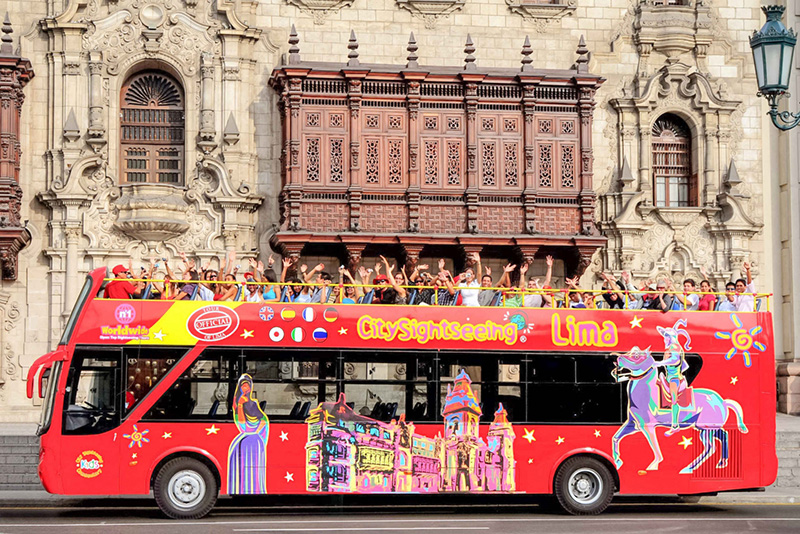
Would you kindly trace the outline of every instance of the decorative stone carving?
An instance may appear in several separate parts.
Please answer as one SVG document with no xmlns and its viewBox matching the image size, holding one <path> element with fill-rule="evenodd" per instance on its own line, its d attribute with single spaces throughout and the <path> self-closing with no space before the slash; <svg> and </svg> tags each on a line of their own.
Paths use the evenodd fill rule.
<svg viewBox="0 0 800 534">
<path fill-rule="evenodd" d="M 452 13 L 461 9 L 467 0 L 396 0 L 398 6 L 409 11 L 415 16 L 423 20 L 424 24 L 427 29 L 431 29 L 435 28 L 439 20 L 448 16 Z"/>
<path fill-rule="evenodd" d="M 671 64 L 677 62 L 680 55 L 694 50 L 699 61 L 704 61 L 709 46 L 713 40 L 710 2 L 699 1 L 686 3 L 681 5 L 658 5 L 654 2 L 648 0 L 639 2 L 635 9 L 634 32 L 634 40 L 645 66 L 649 55 L 653 50 L 667 56 L 667 63 Z M 645 68 L 639 70 L 646 73 Z"/>
<path fill-rule="evenodd" d="M 119 215 L 114 224 L 114 228 L 130 237 L 141 241 L 154 242 L 164 241 L 177 236 L 188 230 L 187 213 L 188 206 L 179 189 L 155 184 L 136 184 L 124 186 L 122 195 L 116 203 Z"/>
<path fill-rule="evenodd" d="M 353 4 L 354 0 L 286 0 L 290 4 L 299 7 L 301 11 L 312 16 L 315 24 L 323 24 L 329 15 L 337 12 L 344 7 L 349 7 Z"/>
<path fill-rule="evenodd" d="M 505 0 L 511 11 L 520 15 L 529 22 L 532 22 L 537 32 L 541 33 L 546 31 L 550 27 L 559 22 L 563 17 L 572 15 L 576 8 L 576 0 Z"/>
</svg>

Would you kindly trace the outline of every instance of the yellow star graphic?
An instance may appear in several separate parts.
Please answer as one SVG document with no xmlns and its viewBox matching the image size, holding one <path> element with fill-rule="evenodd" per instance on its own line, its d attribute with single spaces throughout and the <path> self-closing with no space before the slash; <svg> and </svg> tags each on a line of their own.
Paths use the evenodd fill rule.
<svg viewBox="0 0 800 534">
<path fill-rule="evenodd" d="M 172 438 L 172 433 L 170 432 L 164 432 L 164 433 L 162 436 L 163 439 L 168 439 Z"/>
<path fill-rule="evenodd" d="M 240 334 L 244 339 L 251 338 L 249 337 L 254 337 L 254 331 L 252 330 L 247 330 L 245 329 L 242 334 Z"/>
<path fill-rule="evenodd" d="M 565 438 L 564 438 L 560 436 L 555 440 L 556 442 L 556 443 L 560 445 L 561 444 L 565 441 Z"/>
<path fill-rule="evenodd" d="M 630 322 L 631 328 L 633 329 L 639 327 L 637 328 L 642 328 L 641 324 L 642 318 L 640 318 L 636 316 L 634 316 L 634 317 Z"/>
<path fill-rule="evenodd" d="M 528 460 L 528 464 L 532 464 L 533 463 L 533 459 L 531 458 L 529 459 Z"/>
<path fill-rule="evenodd" d="M 732 377 L 731 376 L 730 383 L 732 385 L 736 385 L 738 381 L 738 377 L 736 376 Z"/>
<path fill-rule="evenodd" d="M 601 437 L 601 432 L 598 430 L 594 430 L 594 436 L 597 437 Z"/>
<path fill-rule="evenodd" d="M 524 434 L 523 439 L 526 439 L 530 444 L 532 441 L 536 441 L 536 440 L 533 434 L 534 430 L 530 430 L 526 429 L 525 431 L 524 429 Z"/>
<path fill-rule="evenodd" d="M 341 335 L 346 335 L 347 333 L 347 329 L 343 327 L 339 329 L 338 333 Z"/>
<path fill-rule="evenodd" d="M 138 455 L 137 453 L 132 453 L 132 459 L 136 459 Z"/>
<path fill-rule="evenodd" d="M 689 447 L 688 446 L 692 445 L 692 438 L 690 437 L 682 436 L 682 441 L 678 444 L 683 446 L 685 450 Z"/>
<path fill-rule="evenodd" d="M 216 435 L 220 429 L 214 426 L 216 425 L 212 424 L 211 427 L 205 429 L 207 433 L 207 435 L 212 435 L 212 434 Z"/>
</svg>

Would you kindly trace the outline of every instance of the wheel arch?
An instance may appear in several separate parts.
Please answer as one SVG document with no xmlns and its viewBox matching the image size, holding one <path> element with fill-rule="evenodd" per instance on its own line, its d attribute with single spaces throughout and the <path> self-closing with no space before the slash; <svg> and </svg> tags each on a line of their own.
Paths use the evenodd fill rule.
<svg viewBox="0 0 800 534">
<path fill-rule="evenodd" d="M 573 458 L 580 457 L 586 457 L 595 459 L 601 462 L 610 472 L 614 482 L 614 492 L 620 492 L 620 481 L 619 474 L 611 457 L 607 454 L 599 450 L 587 448 L 568 452 L 560 458 L 554 464 L 550 474 L 549 485 L 551 493 L 555 493 L 555 480 L 557 472 L 565 462 Z"/>
<path fill-rule="evenodd" d="M 220 467 L 215 459 L 205 451 L 201 449 L 180 449 L 182 450 L 171 451 L 161 457 L 151 471 L 149 486 L 151 490 L 154 488 L 155 480 L 161 469 L 170 461 L 177 458 L 184 457 L 191 458 L 199 461 L 208 467 L 215 479 L 219 492 L 222 493 L 222 481 L 220 473 Z"/>
</svg>

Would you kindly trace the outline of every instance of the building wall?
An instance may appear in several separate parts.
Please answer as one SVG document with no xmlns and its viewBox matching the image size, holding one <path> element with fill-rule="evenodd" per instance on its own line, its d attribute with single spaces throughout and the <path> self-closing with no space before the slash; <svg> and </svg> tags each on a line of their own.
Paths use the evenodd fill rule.
<svg viewBox="0 0 800 534">
<path fill-rule="evenodd" d="M 680 10 L 665 10 L 660 17 L 689 37 L 668 62 L 663 45 L 642 45 L 642 33 L 634 29 L 639 0 L 578 0 L 568 14 L 556 20 L 524 18 L 504 0 L 466 0 L 445 17 L 411 12 L 393 0 L 355 0 L 325 13 L 301 7 L 305 0 L 217 0 L 152 0 L 170 15 L 185 13 L 163 24 L 182 31 L 148 44 L 133 0 L 39 1 L 5 0 L 0 7 L 8 10 L 22 54 L 32 61 L 36 76 L 25 90 L 21 184 L 25 193 L 23 211 L 34 240 L 21 254 L 19 280 L 0 287 L 0 312 L 3 316 L 0 421 L 34 420 L 39 413 L 24 396 L 24 377 L 34 359 L 54 347 L 86 270 L 133 258 L 135 266 L 148 257 L 186 252 L 214 262 L 227 250 L 246 257 L 256 247 L 265 256 L 270 252 L 268 242 L 279 217 L 281 131 L 275 96 L 266 81 L 287 50 L 290 25 L 296 24 L 302 60 L 346 63 L 351 29 L 356 33 L 361 63 L 406 64 L 408 34 L 414 30 L 421 65 L 461 65 L 466 35 L 472 35 L 478 68 L 519 66 L 525 35 L 532 37 L 534 67 L 565 69 L 573 64 L 581 35 L 592 53 L 589 71 L 608 78 L 597 95 L 594 126 L 594 167 L 599 221 L 610 242 L 607 250 L 597 254 L 582 281 L 585 286 L 596 285 L 599 269 L 632 270 L 636 280 L 663 274 L 679 279 L 684 271 L 698 278 L 701 265 L 717 275 L 716 283 L 737 275 L 743 261 L 753 261 L 759 291 L 772 291 L 775 276 L 784 280 L 782 309 L 786 314 L 787 273 L 769 267 L 787 239 L 767 241 L 761 227 L 771 196 L 761 165 L 767 159 L 762 105 L 757 96 L 747 36 L 762 24 L 758 0 L 719 0 L 710 8 L 701 28 L 688 29 Z M 139 65 L 158 66 L 167 63 L 186 89 L 187 184 L 152 209 L 190 222 L 189 231 L 161 242 L 114 229 L 132 194 L 118 187 L 118 141 L 116 112 L 125 73 Z M 649 122 L 665 111 L 680 113 L 694 129 L 707 206 L 692 212 L 688 220 L 653 209 L 639 146 L 649 140 Z M 81 136 L 73 142 L 63 135 L 70 110 L 74 112 Z M 100 115 L 93 114 L 92 73 L 100 72 Z M 195 141 L 202 132 L 212 145 L 206 153 Z M 728 210 L 718 210 L 717 194 L 727 195 Z M 112 14 L 128 8 L 134 15 L 128 20 Z M 729 180 L 732 159 L 741 182 Z M 103 131 L 98 138 L 88 134 L 99 125 Z M 232 115 L 236 128 L 225 130 Z M 211 115 L 200 113 L 210 105 Z"/>
</svg>

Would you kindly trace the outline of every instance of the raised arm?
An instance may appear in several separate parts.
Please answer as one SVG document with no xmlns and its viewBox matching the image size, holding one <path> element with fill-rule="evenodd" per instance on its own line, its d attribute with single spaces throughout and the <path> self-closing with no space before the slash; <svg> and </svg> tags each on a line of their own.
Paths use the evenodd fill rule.
<svg viewBox="0 0 800 534">
<path fill-rule="evenodd" d="M 476 252 L 472 254 L 472 258 L 476 264 L 475 271 L 476 280 L 480 281 L 482 277 L 482 266 L 480 254 Z"/>
<path fill-rule="evenodd" d="M 523 262 L 520 266 L 520 278 L 518 284 L 519 289 L 525 289 L 526 285 L 526 274 L 529 268 L 529 262 Z"/>
<path fill-rule="evenodd" d="M 745 262 L 744 261 L 743 266 L 746 272 L 746 275 L 747 285 L 753 284 L 752 283 L 751 265 L 749 262 Z"/>
<path fill-rule="evenodd" d="M 500 279 L 498 283 L 498 287 L 511 287 L 510 278 L 510 273 L 516 269 L 516 265 L 514 263 L 513 265 L 509 263 L 503 269 L 503 274 Z"/>
<path fill-rule="evenodd" d="M 551 286 L 553 266 L 554 262 L 554 258 L 548 254 L 546 257 L 546 262 L 547 268 L 544 282 L 544 286 Z"/>
<path fill-rule="evenodd" d="M 385 257 L 381 255 L 380 257 L 386 269 L 390 284 L 393 288 L 398 294 L 401 298 L 405 298 L 407 294 L 406 290 L 401 286 L 397 284 L 393 272 L 395 265 L 390 266 L 389 262 Z"/>
</svg>

